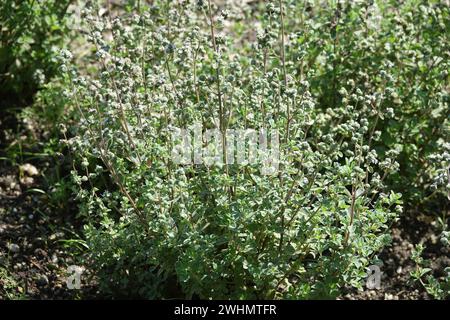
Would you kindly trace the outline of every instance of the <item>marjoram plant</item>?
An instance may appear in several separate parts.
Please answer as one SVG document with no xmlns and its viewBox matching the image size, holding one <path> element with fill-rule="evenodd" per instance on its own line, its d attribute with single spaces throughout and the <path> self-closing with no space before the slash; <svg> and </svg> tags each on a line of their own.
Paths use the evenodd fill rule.
<svg viewBox="0 0 450 320">
<path fill-rule="evenodd" d="M 152 298 L 195 297 L 221 299 L 315 298 L 336 297 L 344 286 L 362 287 L 368 266 L 377 262 L 377 253 L 390 241 L 389 226 L 402 210 L 399 194 L 389 191 L 384 180 L 399 167 L 396 159 L 401 149 L 386 147 L 381 154 L 376 147 L 381 135 L 377 118 L 384 122 L 393 117 L 392 111 L 386 113 L 392 94 L 388 89 L 396 80 L 385 63 L 377 81 L 367 86 L 361 85 L 361 76 L 348 74 L 331 93 L 336 105 L 326 100 L 329 88 L 321 85 L 322 69 L 301 57 L 315 54 L 311 43 L 295 53 L 303 38 L 292 38 L 290 9 L 295 2 L 267 1 L 256 18 L 251 16 L 251 10 L 232 5 L 221 7 L 209 1 L 154 1 L 152 5 L 141 5 L 138 11 L 112 16 L 99 16 L 95 8 L 85 7 L 86 35 L 92 46 L 98 69 L 94 75 L 81 74 L 71 65 L 71 52 L 63 51 L 62 56 L 71 98 L 79 116 L 79 127 L 72 129 L 73 138 L 66 139 L 78 161 L 74 165 L 73 176 L 86 225 L 84 230 L 89 252 L 86 260 L 96 271 L 102 291 L 110 294 Z M 174 128 L 185 128 L 199 122 L 204 130 L 216 128 L 225 144 L 231 142 L 225 138 L 228 129 L 240 130 L 270 128 L 280 133 L 279 169 L 274 175 L 261 174 L 261 163 L 232 163 L 179 165 L 172 158 Z M 243 24 L 250 19 L 261 28 L 257 32 Z M 202 147 L 208 148 L 208 141 L 202 141 Z M 324 54 L 331 54 L 326 46 Z"/>
</svg>

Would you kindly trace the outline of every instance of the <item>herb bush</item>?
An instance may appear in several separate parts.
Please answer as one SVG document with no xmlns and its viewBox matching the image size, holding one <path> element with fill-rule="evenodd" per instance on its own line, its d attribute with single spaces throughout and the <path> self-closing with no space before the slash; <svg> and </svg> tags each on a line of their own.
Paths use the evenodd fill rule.
<svg viewBox="0 0 450 320">
<path fill-rule="evenodd" d="M 0 108 L 5 108 L 9 106 L 20 106 L 30 104 L 33 95 L 39 87 L 55 74 L 58 68 L 57 56 L 66 31 L 65 15 L 71 0 L 46 0 L 42 1 L 32 0 L 2 0 L 0 6 Z"/>
<path fill-rule="evenodd" d="M 379 156 L 376 147 L 381 135 L 374 117 L 387 118 L 385 102 L 389 85 L 394 85 L 389 72 L 379 84 L 358 89 L 350 78 L 336 89 L 344 96 L 347 85 L 353 91 L 347 102 L 339 98 L 339 105 L 329 110 L 323 95 L 319 94 L 321 71 L 314 63 L 302 65 L 298 73 L 298 57 L 293 53 L 289 13 L 292 5 L 282 1 L 268 2 L 261 8 L 219 8 L 208 1 L 156 2 L 149 6 L 141 5 L 138 13 L 124 14 L 114 18 L 96 16 L 97 10 L 87 7 L 84 12 L 87 23 L 86 33 L 92 45 L 99 68 L 95 75 L 81 75 L 71 64 L 71 53 L 64 51 L 66 78 L 71 87 L 68 93 L 78 112 L 79 126 L 70 130 L 74 138 L 66 139 L 78 160 L 72 171 L 82 215 L 86 220 L 85 233 L 88 255 L 86 262 L 96 271 L 102 291 L 115 296 L 154 298 L 192 297 L 209 298 L 335 298 L 343 286 L 362 287 L 368 265 L 377 262 L 377 253 L 390 241 L 389 226 L 402 210 L 400 196 L 385 186 L 385 178 L 398 169 L 397 157 L 401 149 L 387 146 Z M 218 128 L 223 135 L 226 129 L 270 128 L 278 130 L 280 137 L 279 171 L 273 175 L 261 174 L 260 165 L 178 165 L 172 158 L 173 128 L 183 128 L 199 122 L 205 128 Z M 252 26 L 256 22 L 262 30 L 255 34 Z M 360 100 L 359 106 L 351 106 L 350 99 Z M 255 20 L 254 9 L 262 12 Z"/>
<path fill-rule="evenodd" d="M 318 1 L 293 2 L 290 10 L 292 19 L 288 21 L 291 43 L 287 48 L 287 52 L 295 63 L 290 64 L 288 74 L 310 72 L 311 93 L 316 97 L 319 107 L 332 117 L 339 119 L 343 109 L 350 105 L 353 111 L 365 116 L 381 137 L 373 146 L 381 156 L 389 149 L 398 147 L 400 170 L 395 174 L 386 178 L 389 186 L 403 193 L 405 203 L 410 209 L 419 206 L 423 209 L 433 200 L 434 208 L 441 203 L 445 204 L 448 187 L 435 188 L 436 161 L 429 157 L 442 151 L 441 144 L 449 142 L 449 58 L 450 53 L 449 30 L 449 5 L 444 1 L 411 0 L 407 1 L 337 1 L 321 6 Z M 371 102 L 370 93 L 378 94 L 381 101 L 378 107 Z M 332 127 L 335 122 L 326 122 Z"/>
</svg>

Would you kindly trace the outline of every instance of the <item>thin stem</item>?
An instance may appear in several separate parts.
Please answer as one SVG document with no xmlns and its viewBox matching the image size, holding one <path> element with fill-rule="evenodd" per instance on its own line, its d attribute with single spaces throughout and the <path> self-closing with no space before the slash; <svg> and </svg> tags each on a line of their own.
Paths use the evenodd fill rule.
<svg viewBox="0 0 450 320">
<path fill-rule="evenodd" d="M 213 48 L 215 53 L 215 59 L 217 64 L 216 69 L 216 81 L 217 93 L 219 105 L 219 117 L 220 129 L 222 136 L 222 145 L 223 161 L 224 161 L 227 174 L 228 174 L 226 144 L 227 146 L 226 131 L 224 115 L 223 97 L 221 88 L 220 71 L 221 68 L 219 56 L 219 49 L 216 43 L 213 17 L 212 15 L 211 2 L 212 1 L 208 0 L 208 13 L 210 25 L 210 29 L 212 41 Z"/>
<path fill-rule="evenodd" d="M 100 152 L 100 156 L 107 169 L 111 174 L 112 178 L 119 188 L 121 192 L 128 200 L 133 208 L 133 209 L 143 225 L 146 227 L 147 222 L 143 213 L 137 206 L 135 202 L 122 183 L 121 180 L 105 151 L 106 147 L 103 139 L 103 135 L 101 134 L 101 140 L 99 144 L 98 143 L 98 148 Z M 89 121 L 81 108 L 78 98 L 78 92 L 74 86 L 73 86 L 75 101 L 75 105 L 85 122 L 86 122 L 88 131 L 93 139 L 95 135 L 89 124 Z M 146 233 L 149 230 L 146 228 Z"/>
<path fill-rule="evenodd" d="M 286 64 L 285 51 L 285 35 L 284 18 L 282 0 L 279 0 L 280 19 L 281 29 L 281 40 L 280 47 L 282 64 L 283 76 L 284 88 L 285 94 L 288 85 L 287 80 Z M 287 106 L 287 111 L 286 132 L 286 139 L 285 137 L 286 143 L 289 139 L 290 121 L 291 120 L 290 111 L 290 105 L 288 101 Z"/>
</svg>

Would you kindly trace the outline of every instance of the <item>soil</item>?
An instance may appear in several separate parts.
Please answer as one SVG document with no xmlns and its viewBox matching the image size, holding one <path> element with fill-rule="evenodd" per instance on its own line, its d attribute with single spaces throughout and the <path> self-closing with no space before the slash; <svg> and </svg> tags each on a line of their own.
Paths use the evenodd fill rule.
<svg viewBox="0 0 450 320">
<path fill-rule="evenodd" d="M 68 266 L 75 264 L 76 256 L 72 248 L 65 246 L 66 240 L 74 238 L 80 226 L 68 204 L 63 208 L 56 208 L 48 201 L 48 190 L 45 179 L 54 164 L 45 159 L 31 157 L 19 165 L 5 160 L 7 146 L 13 145 L 16 140 L 28 140 L 26 135 L 31 134 L 13 115 L 3 112 L 0 116 L 0 289 L 0 299 L 73 299 L 83 297 L 94 297 L 96 292 L 95 284 L 84 285 L 80 290 L 69 290 L 66 283 Z M 29 151 L 33 151 L 35 146 L 31 146 Z"/>
</svg>

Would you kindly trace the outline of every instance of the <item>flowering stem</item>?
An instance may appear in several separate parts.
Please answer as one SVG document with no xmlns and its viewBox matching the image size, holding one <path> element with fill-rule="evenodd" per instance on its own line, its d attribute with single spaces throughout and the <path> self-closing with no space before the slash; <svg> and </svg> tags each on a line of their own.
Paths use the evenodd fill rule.
<svg viewBox="0 0 450 320">
<path fill-rule="evenodd" d="M 282 2 L 282 0 L 279 0 L 280 19 L 281 29 L 281 41 L 280 45 L 281 57 L 283 74 L 284 92 L 286 95 L 287 85 L 288 87 L 287 78 L 286 66 L 285 53 L 285 37 L 284 18 Z M 289 139 L 290 119 L 291 118 L 290 113 L 290 105 L 288 101 L 287 106 L 287 111 L 286 132 L 286 143 Z"/>
<path fill-rule="evenodd" d="M 225 119 L 222 92 L 221 88 L 220 71 L 221 67 L 220 63 L 218 46 L 217 46 L 215 37 L 214 22 L 212 14 L 211 4 L 211 0 L 208 0 L 208 12 L 212 42 L 213 47 L 215 54 L 215 58 L 217 63 L 216 70 L 216 79 L 217 93 L 219 105 L 219 124 L 222 137 L 222 144 L 223 162 L 224 162 L 227 174 L 228 174 L 226 144 L 227 146 L 226 134 Z"/>
</svg>

